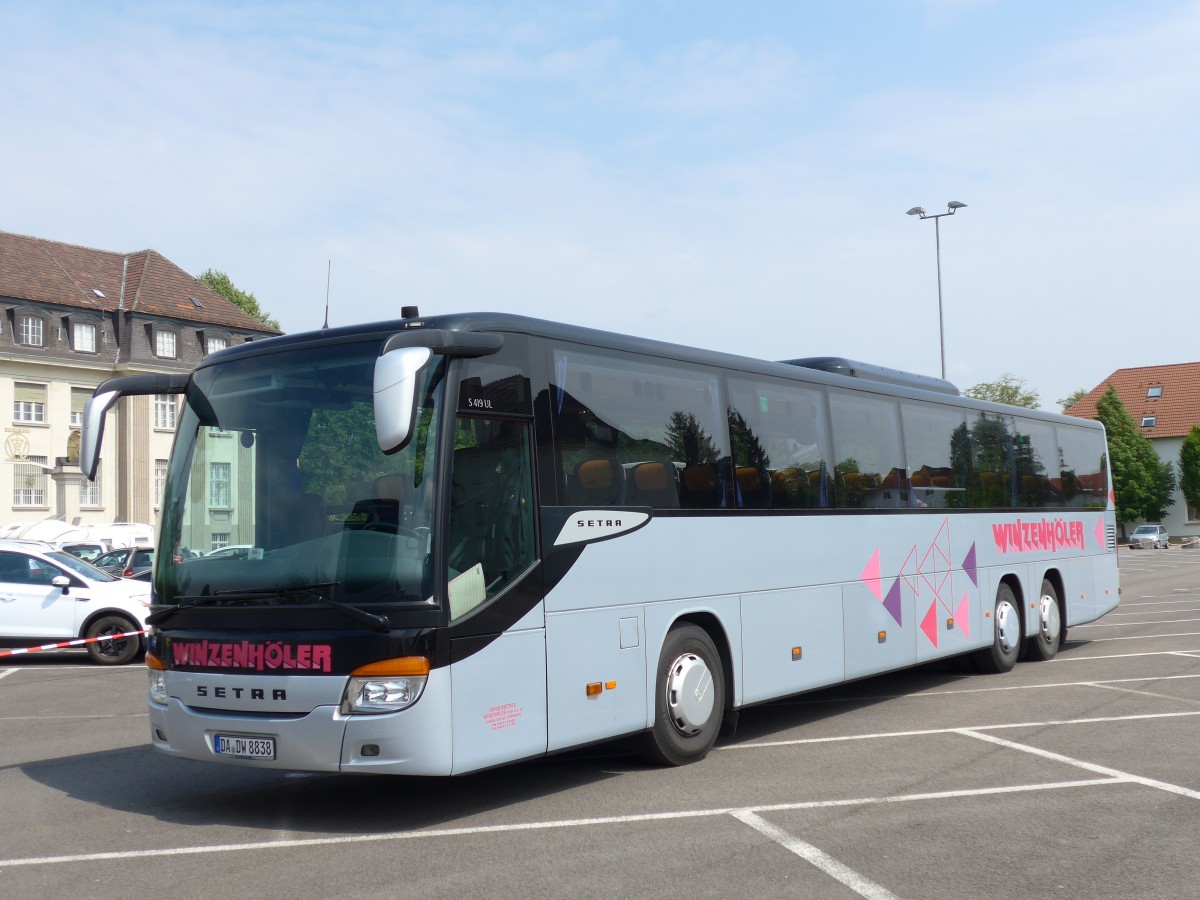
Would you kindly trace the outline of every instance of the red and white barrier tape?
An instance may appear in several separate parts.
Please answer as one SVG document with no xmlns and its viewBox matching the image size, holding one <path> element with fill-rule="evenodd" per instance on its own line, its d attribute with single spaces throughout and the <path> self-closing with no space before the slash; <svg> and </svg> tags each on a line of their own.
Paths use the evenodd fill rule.
<svg viewBox="0 0 1200 900">
<path fill-rule="evenodd" d="M 36 647 L 9 649 L 0 649 L 0 658 L 28 653 L 43 652 L 79 646 L 96 642 L 138 636 L 146 634 L 145 630 L 115 634 L 111 634 L 56 643 Z"/>
</svg>

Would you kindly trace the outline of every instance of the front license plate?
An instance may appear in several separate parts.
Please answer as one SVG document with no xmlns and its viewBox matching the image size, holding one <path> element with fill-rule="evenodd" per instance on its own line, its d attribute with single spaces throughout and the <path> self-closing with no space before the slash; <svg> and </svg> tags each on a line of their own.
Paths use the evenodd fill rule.
<svg viewBox="0 0 1200 900">
<path fill-rule="evenodd" d="M 248 759 L 275 759 L 276 755 L 275 739 L 271 737 L 239 735 L 215 735 L 214 740 L 214 749 L 217 755 Z"/>
</svg>

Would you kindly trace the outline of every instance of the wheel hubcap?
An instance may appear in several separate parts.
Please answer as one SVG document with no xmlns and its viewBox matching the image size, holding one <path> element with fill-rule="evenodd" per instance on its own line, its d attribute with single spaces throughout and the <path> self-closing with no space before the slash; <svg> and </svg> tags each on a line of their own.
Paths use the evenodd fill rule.
<svg viewBox="0 0 1200 900">
<path fill-rule="evenodd" d="M 667 703 L 672 723 L 682 735 L 689 736 L 700 732 L 711 716 L 714 704 L 713 677 L 703 658 L 689 652 L 677 658 L 672 664 L 667 682 Z"/>
<path fill-rule="evenodd" d="M 1016 650 L 1019 639 L 1019 616 L 1013 606 L 1008 601 L 1001 601 L 996 610 L 998 639 L 1001 648 L 1006 655 Z"/>
<path fill-rule="evenodd" d="M 1061 620 L 1058 605 L 1054 598 L 1048 595 L 1043 595 L 1040 600 L 1040 629 L 1042 640 L 1049 644 L 1058 641 L 1061 631 Z"/>
</svg>

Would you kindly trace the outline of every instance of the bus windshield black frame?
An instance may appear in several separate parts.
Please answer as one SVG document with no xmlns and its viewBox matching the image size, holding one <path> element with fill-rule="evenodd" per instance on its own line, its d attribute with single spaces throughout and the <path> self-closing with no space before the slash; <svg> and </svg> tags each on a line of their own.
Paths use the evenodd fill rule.
<svg viewBox="0 0 1200 900">
<path fill-rule="evenodd" d="M 317 343 L 272 353 L 250 353 L 198 368 L 187 388 L 165 487 L 161 546 L 167 550 L 155 571 L 155 605 L 313 605 L 328 600 L 361 607 L 394 605 L 432 609 L 439 607 L 433 560 L 439 427 L 444 408 L 447 359 L 436 356 L 419 374 L 415 433 L 402 450 L 387 455 L 377 446 L 371 377 L 383 340 L 370 338 L 357 342 Z"/>
</svg>

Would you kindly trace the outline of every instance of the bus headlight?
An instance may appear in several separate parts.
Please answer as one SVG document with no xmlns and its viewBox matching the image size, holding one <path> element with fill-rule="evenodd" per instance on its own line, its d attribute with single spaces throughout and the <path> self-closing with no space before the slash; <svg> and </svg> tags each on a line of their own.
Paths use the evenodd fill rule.
<svg viewBox="0 0 1200 900">
<path fill-rule="evenodd" d="M 402 657 L 372 663 L 354 670 L 349 678 L 341 705 L 341 713 L 346 714 L 376 714 L 400 711 L 414 704 L 423 692 L 430 668 L 429 660 L 425 657 Z"/>
<path fill-rule="evenodd" d="M 169 700 L 165 680 L 166 676 L 165 665 L 152 653 L 148 652 L 145 657 L 149 678 L 149 694 L 151 701 L 165 706 Z"/>
</svg>

